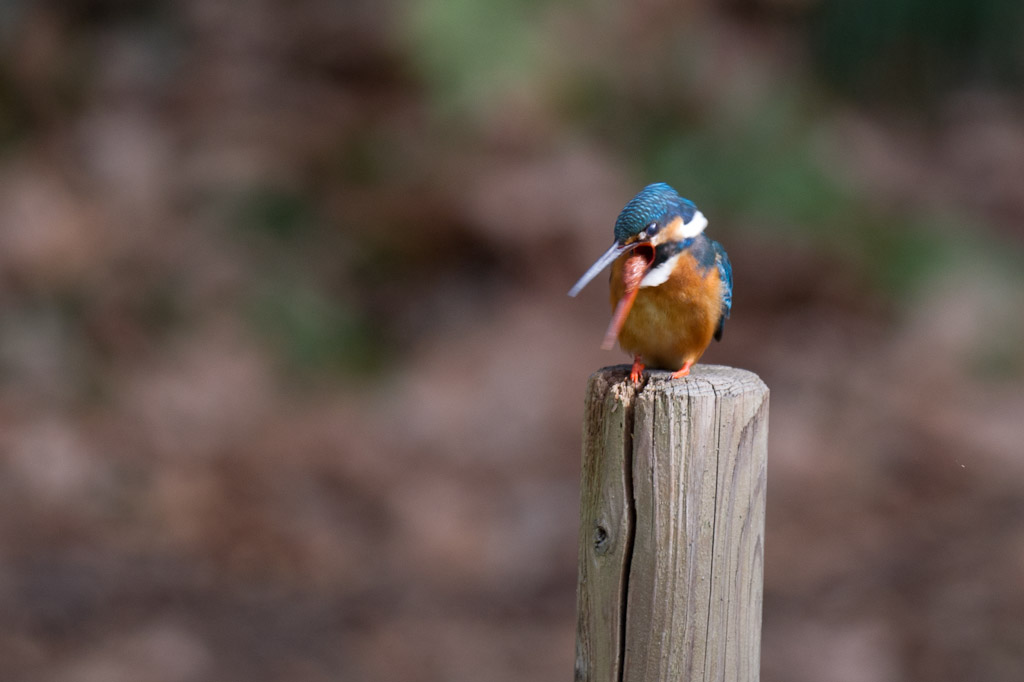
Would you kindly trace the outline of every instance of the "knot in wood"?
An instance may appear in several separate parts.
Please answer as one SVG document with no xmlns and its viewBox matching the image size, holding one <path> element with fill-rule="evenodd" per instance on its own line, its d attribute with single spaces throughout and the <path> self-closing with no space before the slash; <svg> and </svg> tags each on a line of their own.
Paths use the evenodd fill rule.
<svg viewBox="0 0 1024 682">
<path fill-rule="evenodd" d="M 609 548 L 609 537 L 607 529 L 601 525 L 597 525 L 594 530 L 594 545 L 595 551 L 599 554 L 603 554 L 607 552 Z"/>
</svg>

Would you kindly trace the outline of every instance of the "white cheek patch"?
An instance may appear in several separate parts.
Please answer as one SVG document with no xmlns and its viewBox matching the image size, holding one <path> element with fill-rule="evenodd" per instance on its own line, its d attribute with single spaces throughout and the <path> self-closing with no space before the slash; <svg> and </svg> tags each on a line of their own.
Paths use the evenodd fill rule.
<svg viewBox="0 0 1024 682">
<path fill-rule="evenodd" d="M 688 223 L 682 224 L 676 229 L 676 233 L 683 239 L 695 237 L 703 232 L 707 226 L 708 222 L 703 213 L 698 210 L 694 214 L 692 218 Z"/>
<path fill-rule="evenodd" d="M 672 241 L 682 241 L 686 239 L 696 237 L 704 231 L 708 224 L 708 222 L 703 213 L 698 210 L 694 214 L 688 223 L 683 223 L 682 217 L 677 217 L 663 229 L 659 242 Z"/>
<path fill-rule="evenodd" d="M 678 253 L 657 266 L 648 272 L 643 278 L 640 283 L 639 287 L 653 287 L 661 285 L 668 280 L 678 260 L 684 254 Z"/>
</svg>

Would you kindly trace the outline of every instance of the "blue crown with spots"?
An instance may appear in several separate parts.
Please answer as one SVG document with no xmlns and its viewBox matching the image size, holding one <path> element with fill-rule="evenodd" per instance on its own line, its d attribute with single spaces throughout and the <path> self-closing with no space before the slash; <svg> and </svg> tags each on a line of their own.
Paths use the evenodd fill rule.
<svg viewBox="0 0 1024 682">
<path fill-rule="evenodd" d="M 644 230 L 650 223 L 657 222 L 663 224 L 668 222 L 676 216 L 681 216 L 684 223 L 689 223 L 698 209 L 693 203 L 683 198 L 670 186 L 664 183 L 656 183 L 647 186 L 629 201 L 620 213 L 616 221 L 614 231 L 616 242 L 622 242 Z"/>
</svg>

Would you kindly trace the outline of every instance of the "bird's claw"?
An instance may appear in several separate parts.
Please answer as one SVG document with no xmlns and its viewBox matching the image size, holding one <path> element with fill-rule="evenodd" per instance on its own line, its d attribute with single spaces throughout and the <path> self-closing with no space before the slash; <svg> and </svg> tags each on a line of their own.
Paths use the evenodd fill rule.
<svg viewBox="0 0 1024 682">
<path fill-rule="evenodd" d="M 630 373 L 630 378 L 633 383 L 637 383 L 641 382 L 644 366 L 639 357 L 635 357 Z"/>
<path fill-rule="evenodd" d="M 671 378 L 676 379 L 684 377 L 689 375 L 691 366 L 693 365 L 693 361 L 687 361 L 680 369 L 672 373 Z"/>
</svg>

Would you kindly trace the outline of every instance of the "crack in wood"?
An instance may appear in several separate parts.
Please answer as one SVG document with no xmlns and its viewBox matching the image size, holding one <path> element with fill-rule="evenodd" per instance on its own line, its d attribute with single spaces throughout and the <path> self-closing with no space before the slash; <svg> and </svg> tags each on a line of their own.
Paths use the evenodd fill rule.
<svg viewBox="0 0 1024 682">
<path fill-rule="evenodd" d="M 630 572 L 632 564 L 636 533 L 636 503 L 634 495 L 633 476 L 634 440 L 636 399 L 646 387 L 648 381 L 644 380 L 626 411 L 626 435 L 623 456 L 623 477 L 625 488 L 625 502 L 627 537 L 624 553 L 622 587 L 620 598 L 620 633 L 617 657 L 619 664 L 616 676 L 616 682 L 623 682 L 627 653 L 627 624 L 629 585 Z"/>
</svg>

